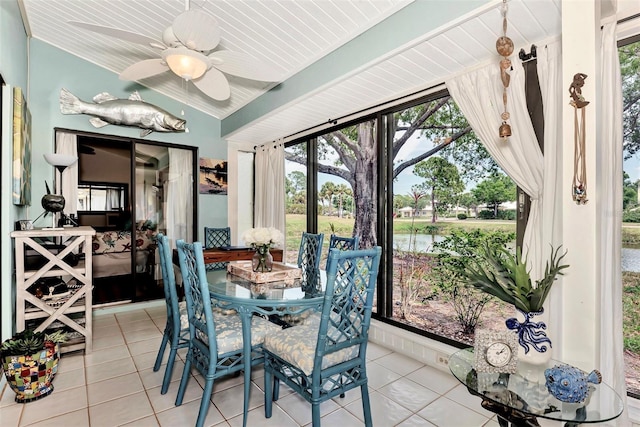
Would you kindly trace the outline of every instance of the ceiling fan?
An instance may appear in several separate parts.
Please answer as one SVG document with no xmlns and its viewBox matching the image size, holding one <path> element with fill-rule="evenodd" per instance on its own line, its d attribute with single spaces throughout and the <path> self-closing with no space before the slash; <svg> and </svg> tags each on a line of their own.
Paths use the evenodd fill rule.
<svg viewBox="0 0 640 427">
<path fill-rule="evenodd" d="M 142 60 L 126 68 L 119 76 L 121 80 L 138 81 L 170 70 L 186 81 L 192 81 L 195 86 L 206 95 L 218 101 L 227 100 L 230 96 L 229 83 L 224 73 L 252 80 L 279 81 L 278 71 L 273 67 L 263 63 L 243 53 L 226 50 L 213 50 L 220 44 L 220 29 L 217 21 L 214 17 L 202 10 L 189 10 L 187 1 L 186 11 L 177 16 L 171 25 L 162 32 L 162 42 L 143 35 L 120 29 L 70 20 L 69 24 L 91 31 L 135 43 L 148 45 L 159 50 L 161 58 Z"/>
</svg>

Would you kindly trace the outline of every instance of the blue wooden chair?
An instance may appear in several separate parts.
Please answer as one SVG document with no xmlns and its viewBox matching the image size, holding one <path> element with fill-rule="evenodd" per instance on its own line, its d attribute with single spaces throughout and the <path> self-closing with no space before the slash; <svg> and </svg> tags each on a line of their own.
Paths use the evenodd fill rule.
<svg viewBox="0 0 640 427">
<path fill-rule="evenodd" d="M 175 359 L 178 349 L 188 347 L 189 339 L 189 327 L 185 302 L 179 302 L 176 290 L 176 284 L 171 253 L 172 253 L 167 236 L 159 232 L 156 237 L 161 268 L 165 298 L 167 313 L 167 318 L 162 340 L 156 359 L 153 370 L 157 371 L 161 368 L 162 361 L 167 345 L 170 347 L 170 351 L 161 388 L 161 394 L 165 394 L 168 389 L 173 371 Z"/>
<path fill-rule="evenodd" d="M 342 237 L 331 233 L 329 244 L 329 248 L 328 253 L 330 250 L 335 248 L 341 250 L 358 250 L 358 245 L 359 241 L 357 236 L 353 237 Z M 325 269 L 326 271 L 328 268 L 328 255 Z"/>
<path fill-rule="evenodd" d="M 216 227 L 204 227 L 205 247 L 210 248 L 228 246 L 231 244 L 231 240 L 230 227 L 214 228 Z M 206 271 L 219 270 L 226 270 L 228 262 L 220 262 L 218 263 L 212 263 L 206 264 Z"/>
<path fill-rule="evenodd" d="M 381 252 L 381 247 L 367 250 L 350 251 L 330 250 L 326 289 L 320 324 L 296 326 L 267 334 L 263 346 L 265 357 L 264 369 L 265 415 L 269 419 L 272 414 L 272 402 L 279 398 L 279 382 L 283 382 L 312 404 L 312 427 L 320 427 L 320 403 L 360 386 L 365 424 L 372 427 L 372 422 L 366 372 L 366 352 L 373 300 Z"/>
<path fill-rule="evenodd" d="M 190 338 L 183 372 L 175 404 L 179 407 L 182 403 L 192 367 L 202 374 L 205 380 L 205 385 L 197 420 L 196 427 L 202 427 L 208 410 L 215 380 L 223 376 L 244 370 L 242 323 L 238 314 L 213 313 L 204 261 L 202 243 L 187 244 L 182 240 L 178 240 L 177 245 L 180 267 L 186 296 Z M 260 316 L 253 316 L 251 323 L 252 354 L 257 356 L 251 359 L 251 367 L 263 362 L 261 347 L 266 333 L 281 329 Z M 245 397 L 249 396 L 250 382 L 245 382 L 244 387 Z M 248 414 L 244 413 L 244 423 Z"/>
<path fill-rule="evenodd" d="M 315 234 L 303 232 L 298 255 L 297 264 L 302 273 L 301 278 L 302 288 L 306 293 L 315 294 L 321 290 L 320 272 L 319 268 L 324 234 Z"/>
</svg>

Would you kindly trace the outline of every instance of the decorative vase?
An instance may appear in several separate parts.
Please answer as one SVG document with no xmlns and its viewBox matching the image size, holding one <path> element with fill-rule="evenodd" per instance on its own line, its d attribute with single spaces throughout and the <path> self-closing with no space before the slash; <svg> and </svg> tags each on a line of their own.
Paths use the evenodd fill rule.
<svg viewBox="0 0 640 427">
<path fill-rule="evenodd" d="M 45 343 L 44 349 L 32 355 L 14 355 L 4 357 L 2 361 L 2 369 L 9 386 L 16 394 L 15 401 L 18 403 L 26 403 L 37 400 L 50 394 L 54 389 L 52 381 L 57 371 L 59 356 L 59 345 L 50 341 Z"/>
<path fill-rule="evenodd" d="M 518 314 L 517 318 L 510 318 L 506 320 L 506 325 L 508 329 L 515 330 L 518 336 L 519 346 L 518 360 L 520 361 L 519 372 L 528 369 L 535 372 L 538 380 L 545 380 L 540 375 L 551 358 L 551 341 L 546 334 L 546 324 L 542 321 L 533 321 L 534 316 L 542 315 L 544 311 L 542 308 L 539 312 L 525 312 L 517 310 Z"/>
<path fill-rule="evenodd" d="M 273 263 L 273 257 L 269 251 L 270 247 L 267 245 L 261 245 L 256 247 L 256 251 L 252 258 L 252 268 L 254 272 L 268 272 L 272 271 Z"/>
</svg>

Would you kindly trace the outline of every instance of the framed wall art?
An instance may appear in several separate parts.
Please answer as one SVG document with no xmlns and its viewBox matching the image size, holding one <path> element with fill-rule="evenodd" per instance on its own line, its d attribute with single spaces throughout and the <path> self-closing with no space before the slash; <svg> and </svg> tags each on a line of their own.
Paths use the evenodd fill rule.
<svg viewBox="0 0 640 427">
<path fill-rule="evenodd" d="M 16 205 L 30 205 L 31 199 L 31 117 L 22 89 L 18 87 L 14 87 L 13 94 L 13 176 L 12 183 L 13 203 Z"/>
<path fill-rule="evenodd" d="M 210 194 L 227 195 L 228 182 L 227 179 L 227 161 L 223 160 L 204 158 L 199 158 L 199 194 Z"/>
</svg>

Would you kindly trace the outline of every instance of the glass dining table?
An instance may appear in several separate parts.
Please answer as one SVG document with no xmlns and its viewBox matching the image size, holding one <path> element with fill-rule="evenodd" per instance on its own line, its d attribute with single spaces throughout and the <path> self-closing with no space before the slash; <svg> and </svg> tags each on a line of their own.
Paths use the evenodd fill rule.
<svg viewBox="0 0 640 427">
<path fill-rule="evenodd" d="M 251 378 L 251 320 L 253 315 L 259 315 L 269 318 L 277 318 L 287 315 L 297 315 L 309 310 L 321 311 L 324 298 L 322 294 L 308 295 L 302 291 L 300 280 L 277 281 L 265 283 L 255 283 L 241 277 L 230 274 L 223 270 L 207 271 L 207 279 L 211 298 L 213 306 L 224 310 L 228 309 L 237 311 L 242 320 L 243 348 L 244 366 L 250 368 L 244 370 L 244 384 L 250 384 Z M 244 387 L 243 426 L 246 426 L 246 422 L 250 393 L 250 387 Z"/>
<path fill-rule="evenodd" d="M 619 417 L 624 409 L 622 398 L 609 386 L 603 382 L 597 385 L 589 384 L 588 396 L 585 401 L 578 403 L 568 403 L 557 400 L 548 390 L 544 382 L 536 378 L 527 378 L 519 368 L 515 374 L 477 372 L 475 368 L 473 347 L 456 351 L 450 357 L 448 363 L 450 371 L 460 382 L 466 386 L 470 394 L 478 396 L 482 399 L 481 406 L 498 415 L 498 422 L 501 427 L 514 426 L 539 426 L 538 418 L 565 422 L 564 427 L 575 427 L 581 424 L 605 422 Z M 552 360 L 547 366 L 538 368 L 541 373 L 546 368 L 563 363 Z"/>
</svg>

